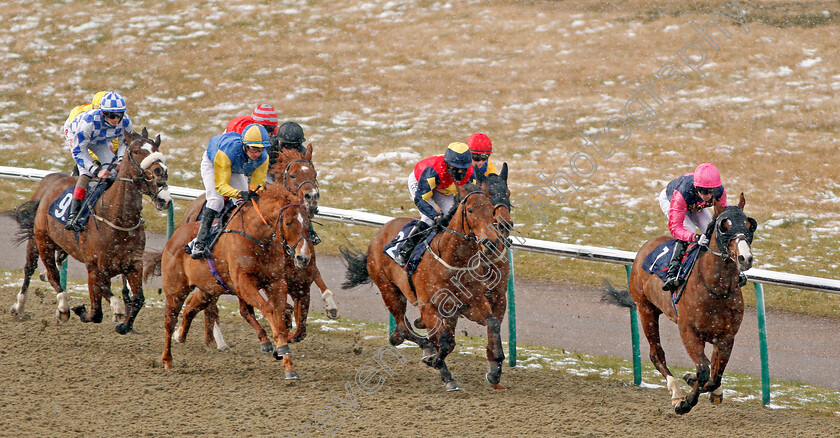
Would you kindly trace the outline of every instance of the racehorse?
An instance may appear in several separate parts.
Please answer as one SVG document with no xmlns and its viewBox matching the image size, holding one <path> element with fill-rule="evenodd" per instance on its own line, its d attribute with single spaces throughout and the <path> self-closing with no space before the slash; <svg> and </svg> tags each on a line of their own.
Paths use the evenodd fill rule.
<svg viewBox="0 0 840 438">
<path fill-rule="evenodd" d="M 12 312 L 22 313 L 30 278 L 36 269 L 39 255 L 46 268 L 48 280 L 57 293 L 59 319 L 66 322 L 69 318 L 69 308 L 65 292 L 60 285 L 56 255 L 60 260 L 68 254 L 86 265 L 88 273 L 88 286 L 91 304 L 91 313 L 87 312 L 84 305 L 72 308 L 82 322 L 102 322 L 101 298 L 111 298 L 110 283 L 114 276 L 123 275 L 131 289 L 132 297 L 124 296 L 127 318 L 116 326 L 116 331 L 121 334 L 128 333 L 145 301 L 142 288 L 143 253 L 145 245 L 145 232 L 141 212 L 143 194 L 149 196 L 158 210 L 165 210 L 172 203 L 167 184 L 168 173 L 163 154 L 159 152 L 160 135 L 151 140 L 145 127 L 141 133 L 125 133 L 126 150 L 113 185 L 105 191 L 91 212 L 91 223 L 79 234 L 68 230 L 49 214 L 50 204 L 69 187 L 75 185 L 77 178 L 61 174 L 51 174 L 44 178 L 31 199 L 17 208 L 16 214 L 20 229 L 20 242 L 27 241 L 23 284 Z M 61 204 L 66 209 L 69 202 Z"/>
<path fill-rule="evenodd" d="M 285 317 L 287 294 L 294 293 L 294 285 L 287 281 L 288 270 L 300 270 L 309 265 L 313 252 L 313 247 L 306 234 L 308 219 L 304 205 L 292 202 L 293 196 L 281 184 L 270 184 L 261 193 L 259 200 L 244 204 L 235 214 L 213 249 L 213 257 L 220 279 L 232 289 L 240 300 L 259 309 L 270 324 L 275 345 L 274 352 L 275 358 L 282 359 L 287 380 L 298 378 L 293 366 L 288 345 L 289 341 L 302 339 L 301 332 L 290 335 Z M 162 361 L 166 369 L 172 369 L 171 343 L 177 318 L 185 301 L 193 288 L 199 288 L 204 302 L 208 303 L 227 291 L 210 273 L 208 260 L 193 260 L 184 250 L 184 246 L 196 236 L 199 223 L 193 222 L 179 226 L 167 243 L 162 254 L 161 267 L 163 288 L 166 295 L 165 328 L 165 345 Z M 300 316 L 305 320 L 308 301 L 300 300 Z M 306 323 L 300 322 L 297 330 L 302 330 Z M 285 263 L 270 263 L 283 258 Z M 305 293 L 308 298 L 308 284 Z"/>
<path fill-rule="evenodd" d="M 319 194 L 317 183 L 317 172 L 311 160 L 313 148 L 310 143 L 305 154 L 301 155 L 298 151 L 290 150 L 279 153 L 279 159 L 269 171 L 272 180 L 282 185 L 291 193 L 296 194 L 296 198 L 291 202 L 302 202 L 306 207 L 310 220 L 316 211 L 317 213 Z M 223 351 L 229 350 L 218 326 L 218 308 L 216 302 L 218 297 L 212 298 L 210 302 L 206 302 L 207 298 L 201 294 L 194 294 L 187 301 L 184 309 L 185 321 L 190 321 L 202 308 L 205 313 L 205 343 Z M 325 304 L 325 313 L 327 317 L 334 319 L 338 317 L 338 310 L 331 291 L 326 286 L 317 267 L 315 255 L 313 250 L 312 259 L 303 272 L 288 274 L 300 284 L 306 283 L 307 290 L 313 280 L 322 291 L 322 299 Z M 240 299 L 240 314 L 255 330 L 261 343 L 260 351 L 267 353 L 274 351 L 265 331 L 256 319 L 252 307 Z M 180 224 L 196 221 L 205 201 L 204 194 L 191 203 Z M 181 325 L 176 334 L 176 340 L 184 342 L 190 325 Z M 309 294 L 305 293 L 305 297 L 307 310 L 309 303 Z M 298 330 L 305 330 L 305 326 L 300 325 L 298 320 Z M 147 273 L 151 273 L 153 269 L 147 269 Z M 293 309 L 289 305 L 289 313 Z"/>
<path fill-rule="evenodd" d="M 455 346 L 455 328 L 460 315 L 487 327 L 490 370 L 485 377 L 495 387 L 500 388 L 501 366 L 504 359 L 500 333 L 500 323 L 485 295 L 482 277 L 484 270 L 477 255 L 479 251 L 494 255 L 502 246 L 501 240 L 493 228 L 493 207 L 489 197 L 476 186 L 470 184 L 457 187 L 461 199 L 448 226 L 435 236 L 412 277 L 408 277 L 405 271 L 383 252 L 383 248 L 397 236 L 410 218 L 397 218 L 385 224 L 370 243 L 366 254 L 342 248 L 342 253 L 348 264 L 347 280 L 342 286 L 347 289 L 372 280 L 378 288 L 387 307 L 398 325 L 389 340 L 392 345 L 399 345 L 406 339 L 416 343 L 424 350 L 423 362 L 439 370 L 447 392 L 461 389 L 447 368 L 445 359 Z M 419 328 L 428 330 L 427 338 L 419 335 L 408 326 L 405 319 L 407 301 L 420 308 L 421 316 L 413 324 Z"/>
<path fill-rule="evenodd" d="M 739 281 L 739 272 L 750 269 L 753 262 L 751 245 L 757 222 L 743 213 L 745 199 L 742 192 L 738 206 L 721 207 L 715 200 L 714 207 L 715 214 L 705 233 L 710 242 L 707 247 L 701 247 L 693 269 L 687 278 L 684 291 L 676 306 L 672 302 L 672 293 L 662 290 L 663 283 L 657 275 L 646 272 L 642 266 L 645 256 L 662 243 L 668 240 L 670 236 L 659 236 L 648 241 L 641 247 L 634 261 L 629 284 L 629 292 L 635 302 L 646 337 L 650 345 L 650 359 L 666 380 L 676 414 L 685 414 L 695 406 L 700 393 L 709 391 L 711 403 L 718 404 L 722 402 L 721 378 L 731 354 L 735 338 L 743 318 L 744 306 Z M 684 379 L 692 388 L 685 397 L 667 366 L 659 335 L 659 316 L 663 313 L 677 324 L 686 350 L 696 366 L 696 373 L 685 374 Z M 711 362 L 706 356 L 704 350 L 706 342 L 714 345 Z"/>
</svg>

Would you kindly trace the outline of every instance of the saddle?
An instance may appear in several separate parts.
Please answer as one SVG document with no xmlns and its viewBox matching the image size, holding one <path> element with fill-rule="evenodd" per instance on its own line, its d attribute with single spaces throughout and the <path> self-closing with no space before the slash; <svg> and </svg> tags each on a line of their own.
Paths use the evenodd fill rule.
<svg viewBox="0 0 840 438">
<path fill-rule="evenodd" d="M 103 194 L 113 183 L 112 179 L 101 181 L 91 181 L 80 209 L 76 218 L 76 223 L 83 230 L 90 218 L 92 208 Z M 48 214 L 59 222 L 65 227 L 67 223 L 73 198 L 75 184 L 69 187 L 56 199 L 49 206 Z"/>
<path fill-rule="evenodd" d="M 672 239 L 661 244 L 648 253 L 642 264 L 642 268 L 649 273 L 655 274 L 664 282 L 667 276 L 668 267 L 674 247 L 678 240 Z M 699 246 L 695 244 L 691 244 L 687 249 L 681 263 L 678 278 L 684 280 L 690 272 L 690 269 L 699 252 L 698 250 Z"/>
<path fill-rule="evenodd" d="M 422 232 L 428 232 L 427 236 L 415 246 L 404 269 L 410 278 L 419 264 L 428 246 L 439 231 L 433 226 Z M 411 220 L 404 226 L 393 240 L 383 248 L 383 252 L 394 260 L 401 248 L 405 243 L 405 239 L 408 235 L 418 220 Z"/>
<path fill-rule="evenodd" d="M 218 240 L 218 236 L 223 232 L 223 226 L 229 218 L 232 211 L 236 208 L 236 204 L 230 199 L 226 198 L 223 208 L 216 223 L 212 225 L 208 232 L 205 242 L 205 246 L 207 254 L 211 254 L 213 248 Z M 206 208 L 206 200 L 201 209 L 194 222 L 200 222 L 204 215 Z M 192 248 L 193 240 L 187 244 L 186 252 L 190 253 Z"/>
</svg>

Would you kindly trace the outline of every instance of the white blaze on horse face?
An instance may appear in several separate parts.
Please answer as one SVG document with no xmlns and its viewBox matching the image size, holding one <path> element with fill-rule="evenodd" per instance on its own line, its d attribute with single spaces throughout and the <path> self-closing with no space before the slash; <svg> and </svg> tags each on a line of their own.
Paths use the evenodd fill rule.
<svg viewBox="0 0 840 438">
<path fill-rule="evenodd" d="M 751 252 L 751 248 L 748 242 L 743 239 L 739 239 L 737 244 L 739 257 L 739 262 L 741 270 L 746 270 L 751 268 L 752 264 L 753 256 Z M 743 262 L 740 261 L 743 260 Z"/>
<path fill-rule="evenodd" d="M 303 215 L 299 211 L 296 216 L 297 219 L 301 225 L 301 229 L 304 234 L 308 233 L 308 229 L 306 228 Z M 310 245 L 306 245 L 304 244 L 302 249 L 301 254 L 311 259 L 311 255 Z M 305 239 L 303 239 L 303 242 L 309 242 Z"/>
</svg>

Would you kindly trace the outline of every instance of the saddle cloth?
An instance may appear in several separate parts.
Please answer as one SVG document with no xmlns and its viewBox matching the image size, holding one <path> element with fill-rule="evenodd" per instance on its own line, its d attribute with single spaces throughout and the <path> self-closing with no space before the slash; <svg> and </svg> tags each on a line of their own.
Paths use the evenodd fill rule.
<svg viewBox="0 0 840 438">
<path fill-rule="evenodd" d="M 436 229 L 432 228 L 427 237 L 421 242 L 417 244 L 404 268 L 409 276 L 413 274 L 420 262 L 428 246 L 437 233 Z M 383 248 L 383 252 L 394 260 L 400 249 L 405 243 L 404 239 L 407 237 L 414 225 L 419 220 L 412 220 L 403 227 L 395 238 L 387 245 Z"/>
<path fill-rule="evenodd" d="M 647 255 L 643 261 L 642 267 L 646 272 L 655 274 L 664 282 L 666 278 L 670 260 L 677 240 L 673 239 L 665 242 L 658 246 Z M 688 273 L 688 268 L 696 257 L 698 253 L 696 244 L 691 244 L 687 250 L 682 260 L 679 275 L 679 279 L 684 279 Z"/>
<path fill-rule="evenodd" d="M 217 242 L 216 236 L 222 233 L 222 225 L 227 219 L 229 214 L 236 205 L 232 200 L 226 198 L 224 206 L 217 222 L 213 224 L 208 232 L 205 242 L 206 251 L 210 253 Z M 206 207 L 206 200 L 201 209 L 194 222 L 199 222 L 203 218 Z M 187 253 L 191 252 L 194 241 L 190 241 L 185 249 Z"/>
<path fill-rule="evenodd" d="M 93 181 L 89 184 L 85 199 L 76 219 L 76 223 L 83 229 L 86 225 L 90 217 L 91 208 L 98 200 L 104 192 L 110 185 L 99 181 Z M 67 224 L 71 204 L 72 204 L 75 185 L 71 185 L 56 199 L 50 205 L 49 210 L 49 214 L 63 225 Z"/>
</svg>

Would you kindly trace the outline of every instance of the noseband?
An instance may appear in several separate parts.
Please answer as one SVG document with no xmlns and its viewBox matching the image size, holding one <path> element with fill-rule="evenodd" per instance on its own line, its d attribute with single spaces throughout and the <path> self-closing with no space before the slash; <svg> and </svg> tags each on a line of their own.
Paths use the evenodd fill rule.
<svg viewBox="0 0 840 438">
<path fill-rule="evenodd" d="M 306 180 L 302 182 L 295 187 L 292 187 L 289 181 L 289 172 L 292 165 L 299 162 L 302 162 L 312 166 L 311 161 L 303 159 L 297 159 L 288 163 L 284 171 L 284 185 L 286 189 L 293 193 L 297 194 L 302 186 L 310 182 L 317 189 L 318 187 L 317 182 L 310 180 Z"/>
</svg>

